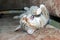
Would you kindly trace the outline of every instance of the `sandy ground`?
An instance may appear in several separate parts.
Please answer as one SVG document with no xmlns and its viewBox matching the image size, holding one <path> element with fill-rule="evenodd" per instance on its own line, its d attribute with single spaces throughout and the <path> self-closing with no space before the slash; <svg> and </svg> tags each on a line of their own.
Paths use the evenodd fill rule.
<svg viewBox="0 0 60 40">
<path fill-rule="evenodd" d="M 40 28 L 40 30 L 38 30 L 31 35 L 30 35 L 25 32 L 21 31 L 16 32 L 12 31 L 19 25 L 19 20 L 14 20 L 12 17 L 14 16 L 11 16 L 7 17 L 9 16 L 4 16 L 4 17 L 0 19 L 0 40 L 60 40 L 60 30 L 59 30 L 55 28 Z M 52 26 L 47 26 L 50 27 Z"/>
</svg>

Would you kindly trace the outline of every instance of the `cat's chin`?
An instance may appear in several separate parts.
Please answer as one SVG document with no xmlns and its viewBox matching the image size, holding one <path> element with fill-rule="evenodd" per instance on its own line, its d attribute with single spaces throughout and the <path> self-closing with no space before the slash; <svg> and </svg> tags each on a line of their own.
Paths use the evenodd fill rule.
<svg viewBox="0 0 60 40">
<path fill-rule="evenodd" d="M 27 32 L 29 34 L 33 34 L 35 30 L 33 29 L 28 29 Z"/>
</svg>

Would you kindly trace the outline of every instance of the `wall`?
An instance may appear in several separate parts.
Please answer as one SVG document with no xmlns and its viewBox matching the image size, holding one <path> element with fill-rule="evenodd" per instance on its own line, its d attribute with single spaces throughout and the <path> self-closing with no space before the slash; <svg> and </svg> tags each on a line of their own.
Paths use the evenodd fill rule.
<svg viewBox="0 0 60 40">
<path fill-rule="evenodd" d="M 38 6 L 43 3 L 44 4 L 45 4 L 49 11 L 51 15 L 57 16 L 60 17 L 60 0 L 0 0 L 0 10 L 1 10 L 14 9 L 22 9 L 26 6 L 31 7 L 29 6 L 36 5 Z"/>
</svg>

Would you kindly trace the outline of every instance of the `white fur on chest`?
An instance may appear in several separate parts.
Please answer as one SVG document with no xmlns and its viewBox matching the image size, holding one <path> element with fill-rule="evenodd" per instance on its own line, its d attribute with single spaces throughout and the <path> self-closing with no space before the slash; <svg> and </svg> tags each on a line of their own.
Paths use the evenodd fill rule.
<svg viewBox="0 0 60 40">
<path fill-rule="evenodd" d="M 34 19 L 32 21 L 30 18 L 28 22 L 33 25 L 37 28 L 42 27 L 45 25 L 47 24 L 45 23 L 47 23 L 49 19 L 46 19 L 45 16 L 42 15 L 38 17 L 34 17 Z"/>
</svg>

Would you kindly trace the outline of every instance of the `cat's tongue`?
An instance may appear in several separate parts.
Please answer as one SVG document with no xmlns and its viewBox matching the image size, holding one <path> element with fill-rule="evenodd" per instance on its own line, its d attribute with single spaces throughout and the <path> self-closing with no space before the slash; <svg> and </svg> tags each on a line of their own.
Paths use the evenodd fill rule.
<svg viewBox="0 0 60 40">
<path fill-rule="evenodd" d="M 30 19 L 33 20 L 34 18 L 34 16 L 31 16 Z"/>
</svg>

